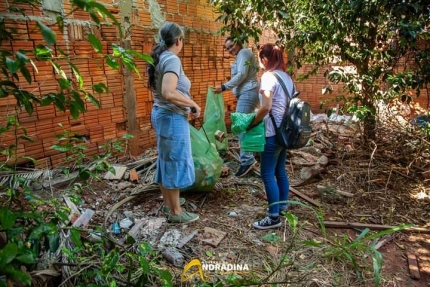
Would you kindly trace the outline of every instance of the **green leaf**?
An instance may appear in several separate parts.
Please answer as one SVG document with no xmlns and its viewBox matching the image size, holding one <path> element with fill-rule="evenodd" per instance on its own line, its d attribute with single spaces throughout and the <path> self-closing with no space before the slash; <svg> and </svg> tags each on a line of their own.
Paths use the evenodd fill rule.
<svg viewBox="0 0 430 287">
<path fill-rule="evenodd" d="M 35 140 L 30 137 L 25 135 L 21 135 L 20 137 L 19 135 L 19 138 L 30 142 L 35 142 Z"/>
<path fill-rule="evenodd" d="M 102 53 L 102 44 L 100 40 L 93 34 L 89 34 L 88 36 L 88 40 L 96 52 L 97 53 Z"/>
<path fill-rule="evenodd" d="M 73 243 L 76 247 L 82 247 L 83 245 L 81 239 L 81 232 L 78 230 L 74 228 L 70 230 L 70 237 Z"/>
<path fill-rule="evenodd" d="M 17 260 L 25 264 L 34 264 L 36 261 L 34 256 L 30 251 L 29 253 L 23 254 L 20 255 L 16 257 Z"/>
<path fill-rule="evenodd" d="M 67 79 L 67 78 L 66 74 L 58 63 L 51 61 L 50 61 L 55 70 L 63 79 Z"/>
<path fill-rule="evenodd" d="M 31 286 L 31 279 L 30 275 L 20 269 L 14 268 L 11 264 L 4 269 L 4 273 L 8 274 L 11 277 L 17 281 L 24 284 L 28 286 Z"/>
<path fill-rule="evenodd" d="M 82 170 L 79 174 L 80 175 L 78 175 L 80 179 L 85 180 L 89 179 L 91 175 L 91 172 L 85 169 L 86 170 Z"/>
<path fill-rule="evenodd" d="M 103 83 L 100 83 L 93 85 L 93 90 L 97 93 L 101 94 L 102 93 L 107 93 L 109 92 L 109 88 Z"/>
<path fill-rule="evenodd" d="M 40 30 L 42 34 L 44 39 L 48 46 L 50 46 L 56 44 L 56 34 L 50 28 L 39 21 L 37 21 L 37 26 Z"/>
<path fill-rule="evenodd" d="M 86 96 L 86 100 L 90 101 L 92 103 L 98 108 L 100 109 L 101 105 L 100 107 L 100 103 L 91 93 L 87 93 Z"/>
<path fill-rule="evenodd" d="M 76 107 L 75 102 L 71 102 L 69 108 L 71 114 L 74 119 L 77 119 L 79 116 L 79 109 Z"/>
<path fill-rule="evenodd" d="M 16 257 L 18 252 L 18 248 L 16 244 L 11 242 L 4 247 L 4 248 L 0 250 L 0 269 L 2 269 L 8 264 L 13 261 Z"/>
<path fill-rule="evenodd" d="M 68 220 L 68 215 L 65 213 L 59 210 L 56 211 L 56 216 L 61 220 L 64 222 L 67 222 Z"/>
<path fill-rule="evenodd" d="M 47 47 L 43 45 L 40 44 L 35 47 L 34 52 L 35 55 L 37 60 L 48 60 L 52 58 L 51 50 L 52 52 L 52 50 Z"/>
<path fill-rule="evenodd" d="M 172 287 L 173 285 L 172 280 L 172 276 L 170 272 L 166 270 L 159 269 L 155 269 L 155 271 L 161 278 L 161 286 L 166 287 Z"/>
<path fill-rule="evenodd" d="M 79 70 L 76 65 L 75 66 L 72 62 L 68 62 L 73 71 L 74 74 L 78 83 L 79 87 L 79 89 L 82 89 L 83 87 L 83 78 Z"/>
<path fill-rule="evenodd" d="M 81 97 L 79 93 L 75 91 L 72 91 L 72 96 L 74 100 L 74 102 L 79 111 L 83 112 L 87 111 L 85 109 L 85 104 Z"/>
<path fill-rule="evenodd" d="M 116 249 L 113 250 L 106 256 L 101 269 L 102 274 L 106 275 L 114 269 L 119 260 L 119 255 Z"/>
<path fill-rule="evenodd" d="M 136 241 L 133 237 L 128 234 L 126 236 L 126 244 L 131 245 L 135 243 L 136 243 Z"/>
<path fill-rule="evenodd" d="M 6 230 L 12 228 L 15 224 L 16 217 L 15 216 L 9 209 L 2 207 L 0 210 L 0 222 L 1 224 L 0 229 L 2 230 Z"/>
<path fill-rule="evenodd" d="M 51 145 L 51 149 L 56 150 L 62 152 L 67 152 L 71 151 L 72 147 L 69 145 L 53 145 L 52 147 Z"/>
<path fill-rule="evenodd" d="M 146 257 L 142 256 L 137 257 L 139 258 L 139 264 L 142 269 L 142 271 L 144 274 L 148 274 L 150 272 L 150 268 L 149 263 Z"/>
<path fill-rule="evenodd" d="M 38 240 L 43 236 L 48 234 L 55 233 L 58 231 L 58 227 L 55 224 L 51 223 L 42 223 L 42 224 L 36 227 L 30 234 L 29 239 Z"/>
<path fill-rule="evenodd" d="M 14 82 L 7 80 L 2 80 L 4 81 L 0 81 L 0 86 L 6 86 L 14 89 L 18 89 L 18 87 Z"/>
<path fill-rule="evenodd" d="M 126 134 L 121 137 L 124 139 L 130 139 L 134 138 L 134 136 L 130 134 Z"/>
<path fill-rule="evenodd" d="M 150 55 L 143 53 L 138 52 L 133 50 L 126 50 L 126 52 L 134 56 L 136 56 L 143 60 L 144 61 L 148 63 L 153 64 L 153 59 Z"/>
<path fill-rule="evenodd" d="M 8 69 L 11 72 L 9 73 L 15 74 L 18 70 L 20 67 L 18 66 L 20 66 L 18 61 L 13 60 L 8 57 L 6 57 L 6 65 Z"/>
<path fill-rule="evenodd" d="M 60 88 L 63 89 L 67 89 L 71 87 L 71 83 L 69 79 L 65 78 L 60 78 L 58 81 L 60 85 Z"/>
<path fill-rule="evenodd" d="M 22 67 L 20 70 L 25 79 L 26 79 L 27 83 L 31 84 L 32 82 L 32 77 L 29 71 L 26 67 Z"/>
<path fill-rule="evenodd" d="M 50 96 L 47 96 L 43 97 L 40 101 L 41 106 L 46 106 L 50 105 L 53 101 L 53 98 L 49 97 Z"/>
<path fill-rule="evenodd" d="M 49 244 L 49 248 L 50 252 L 55 253 L 57 250 L 59 246 L 60 239 L 59 238 L 59 234 L 57 233 L 53 233 L 55 234 L 49 234 L 48 236 Z"/>
<path fill-rule="evenodd" d="M 22 159 L 25 159 L 31 162 L 35 163 L 38 161 L 34 158 L 29 156 L 22 156 Z"/>
<path fill-rule="evenodd" d="M 301 243 L 307 246 L 318 247 L 319 247 L 323 244 L 321 243 L 320 243 L 314 240 L 304 240 L 306 241 L 302 241 Z"/>
<path fill-rule="evenodd" d="M 56 17 L 57 25 L 61 33 L 63 33 L 64 29 L 64 20 L 63 16 L 60 15 Z"/>
<path fill-rule="evenodd" d="M 113 57 L 111 56 L 107 56 L 106 61 L 106 62 L 110 68 L 114 69 L 115 70 L 119 69 L 120 65 L 117 60 Z"/>
<path fill-rule="evenodd" d="M 120 24 L 114 15 L 102 4 L 96 2 L 92 2 L 92 1 L 87 3 L 90 7 L 95 9 L 101 13 L 101 14 L 106 16 L 111 19 L 114 24 L 118 27 L 120 35 L 119 35 L 121 39 L 122 37 L 122 32 Z"/>
</svg>

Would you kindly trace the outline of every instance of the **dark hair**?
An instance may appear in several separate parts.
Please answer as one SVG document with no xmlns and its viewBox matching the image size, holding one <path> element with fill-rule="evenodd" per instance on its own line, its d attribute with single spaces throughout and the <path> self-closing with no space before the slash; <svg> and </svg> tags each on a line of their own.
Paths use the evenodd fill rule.
<svg viewBox="0 0 430 287">
<path fill-rule="evenodd" d="M 260 48 L 259 55 L 261 61 L 264 57 L 267 60 L 265 65 L 265 69 L 269 71 L 272 71 L 277 69 L 280 70 L 285 71 L 286 69 L 286 65 L 284 59 L 284 55 L 283 51 L 280 47 L 270 43 L 269 44 L 265 44 Z"/>
<path fill-rule="evenodd" d="M 226 38 L 225 42 L 224 43 L 224 44 L 229 41 L 231 41 L 236 44 L 242 47 L 242 43 L 241 41 L 230 36 L 231 37 Z"/>
<path fill-rule="evenodd" d="M 159 61 L 159 58 L 162 52 L 163 52 L 175 44 L 177 40 L 184 37 L 184 32 L 182 28 L 178 24 L 170 22 L 166 22 L 160 29 L 158 33 L 158 38 L 159 42 L 154 45 L 150 54 L 153 59 L 153 64 L 147 64 L 147 70 L 149 79 L 148 83 L 150 88 L 155 89 L 155 68 Z"/>
</svg>

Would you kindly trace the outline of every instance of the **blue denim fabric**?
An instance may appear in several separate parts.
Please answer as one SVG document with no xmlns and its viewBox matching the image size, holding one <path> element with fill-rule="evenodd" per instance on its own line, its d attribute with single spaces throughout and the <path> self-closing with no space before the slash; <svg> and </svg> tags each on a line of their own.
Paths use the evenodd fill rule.
<svg viewBox="0 0 430 287">
<path fill-rule="evenodd" d="M 258 87 L 253 89 L 245 92 L 243 92 L 239 95 L 237 95 L 237 99 L 236 112 L 245 113 L 250 113 L 254 112 L 257 107 L 259 103 Z M 240 157 L 241 165 L 252 165 L 255 161 L 254 152 L 245 152 L 240 149 Z M 240 142 L 241 142 L 244 134 L 240 134 L 238 137 Z"/>
<path fill-rule="evenodd" d="M 156 177 L 155 178 L 156 183 L 161 183 L 166 189 L 179 189 L 189 187 L 194 183 L 195 179 L 194 163 L 192 158 L 189 123 L 186 117 L 166 109 L 158 107 L 153 107 L 151 114 L 151 121 L 156 133 L 157 139 L 157 149 L 158 153 Z"/>
<path fill-rule="evenodd" d="M 268 216 L 278 217 L 280 210 L 286 210 L 287 206 L 286 201 L 288 200 L 289 192 L 289 181 L 287 173 L 285 169 L 286 165 L 285 163 L 286 159 L 286 150 L 277 144 L 276 136 L 266 137 L 266 142 L 264 151 L 261 153 L 260 172 L 264 185 L 269 205 Z"/>
</svg>

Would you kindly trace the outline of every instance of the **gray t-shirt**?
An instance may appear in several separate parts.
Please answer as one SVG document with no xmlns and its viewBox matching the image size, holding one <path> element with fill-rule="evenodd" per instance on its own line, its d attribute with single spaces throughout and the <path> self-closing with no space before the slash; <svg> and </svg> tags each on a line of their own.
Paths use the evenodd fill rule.
<svg viewBox="0 0 430 287">
<path fill-rule="evenodd" d="M 282 120 L 287 105 L 290 101 L 287 98 L 281 85 L 273 74 L 272 72 L 266 72 L 261 76 L 260 91 L 270 91 L 273 93 L 272 98 L 272 105 L 271 112 L 275 119 L 277 126 L 279 126 Z M 291 99 L 293 94 L 294 86 L 293 82 L 291 78 L 288 74 L 283 71 L 279 70 L 274 70 L 280 76 L 284 83 L 289 93 L 289 99 Z M 269 113 L 264 119 L 265 121 L 266 137 L 274 136 L 276 133 L 271 119 Z M 260 100 L 261 103 L 261 97 Z"/>
<path fill-rule="evenodd" d="M 184 97 L 191 98 L 190 93 L 191 82 L 184 73 L 181 62 L 178 56 L 166 49 L 160 56 L 160 60 L 155 69 L 155 85 L 156 89 L 153 93 L 154 97 L 154 106 L 164 108 L 176 113 L 185 115 L 189 112 L 190 108 L 186 107 L 182 107 L 169 102 L 163 98 L 162 93 L 162 82 L 164 74 L 170 72 L 176 74 L 178 77 L 178 81 L 176 89 L 181 93 Z"/>
<path fill-rule="evenodd" d="M 233 89 L 233 93 L 237 96 L 244 92 L 251 90 L 259 86 L 258 80 L 258 76 L 259 66 L 256 58 L 252 51 L 248 49 L 242 48 L 238 53 L 234 62 L 231 67 L 231 74 L 232 78 L 227 82 L 223 85 L 228 89 Z"/>
</svg>

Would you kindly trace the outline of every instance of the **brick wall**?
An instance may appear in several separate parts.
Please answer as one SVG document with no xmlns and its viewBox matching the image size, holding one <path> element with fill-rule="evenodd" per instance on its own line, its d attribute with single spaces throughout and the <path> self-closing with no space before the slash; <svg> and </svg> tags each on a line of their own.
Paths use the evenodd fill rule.
<svg viewBox="0 0 430 287">
<path fill-rule="evenodd" d="M 92 103 L 87 104 L 88 111 L 76 120 L 71 117 L 69 112 L 61 112 L 52 107 L 37 107 L 31 116 L 19 110 L 12 98 L 0 98 L 0 119 L 4 124 L 7 115 L 16 114 L 30 136 L 36 140 L 34 143 L 22 142 L 18 144 L 18 156 L 30 156 L 39 160 L 37 165 L 42 168 L 61 165 L 67 156 L 51 149 L 56 142 L 55 135 L 62 132 L 61 123 L 64 128 L 87 138 L 88 155 L 100 153 L 99 146 L 108 140 L 121 136 L 130 131 L 131 121 L 136 121 L 137 135 L 133 153 L 138 154 L 147 148 L 155 147 L 155 135 L 150 123 L 150 113 L 152 106 L 152 96 L 147 87 L 147 79 L 145 62 L 138 62 L 140 77 L 133 75 L 132 86 L 126 84 L 123 72 L 111 70 L 94 51 L 85 39 L 89 33 L 95 34 L 102 41 L 104 52 L 111 53 L 111 43 L 123 43 L 115 26 L 102 24 L 98 27 L 92 23 L 87 13 L 79 11 L 72 12 L 69 1 L 44 0 L 42 6 L 33 8 L 25 7 L 25 17 L 18 13 L 5 13 L 8 2 L 0 0 L 0 16 L 5 17 L 7 26 L 15 28 L 17 33 L 12 42 L 3 42 L 0 49 L 14 52 L 21 49 L 30 50 L 39 44 L 44 44 L 43 38 L 36 28 L 36 20 L 40 20 L 48 25 L 52 25 L 57 14 L 68 15 L 63 34 L 55 25 L 51 26 L 57 33 L 57 45 L 52 49 L 58 57 L 61 50 L 69 54 L 73 62 L 80 70 L 87 88 L 94 84 L 102 82 L 109 87 L 109 94 L 96 95 L 102 107 L 98 110 Z M 199 105 L 204 108 L 208 86 L 218 86 L 230 76 L 230 65 L 233 60 L 223 49 L 224 37 L 215 35 L 220 26 L 215 21 L 217 16 L 205 0 L 189 0 L 185 1 L 169 0 L 145 0 L 122 1 L 102 0 L 103 3 L 123 25 L 126 16 L 131 26 L 125 29 L 128 42 L 133 50 L 149 53 L 154 43 L 157 23 L 164 20 L 176 22 L 186 28 L 185 45 L 180 55 L 186 75 L 190 78 L 192 83 L 191 94 Z M 59 90 L 57 83 L 52 80 L 56 76 L 51 65 L 44 62 L 36 62 L 39 72 L 33 71 L 33 83 L 20 82 L 20 87 L 41 95 Z M 319 104 L 322 99 L 321 90 L 326 81 L 320 74 L 296 85 L 303 97 L 310 102 L 314 111 L 319 110 Z M 226 119 L 229 124 L 229 115 L 235 108 L 235 99 L 231 92 L 225 92 L 224 96 L 226 108 Z M 14 143 L 15 138 L 12 132 L 1 135 L 0 144 L 4 147 Z M 262 43 L 274 41 L 274 34 L 266 31 L 261 38 Z M 130 107 L 130 96 L 135 104 Z M 130 115 L 135 115 L 134 119 L 130 119 Z"/>
</svg>

